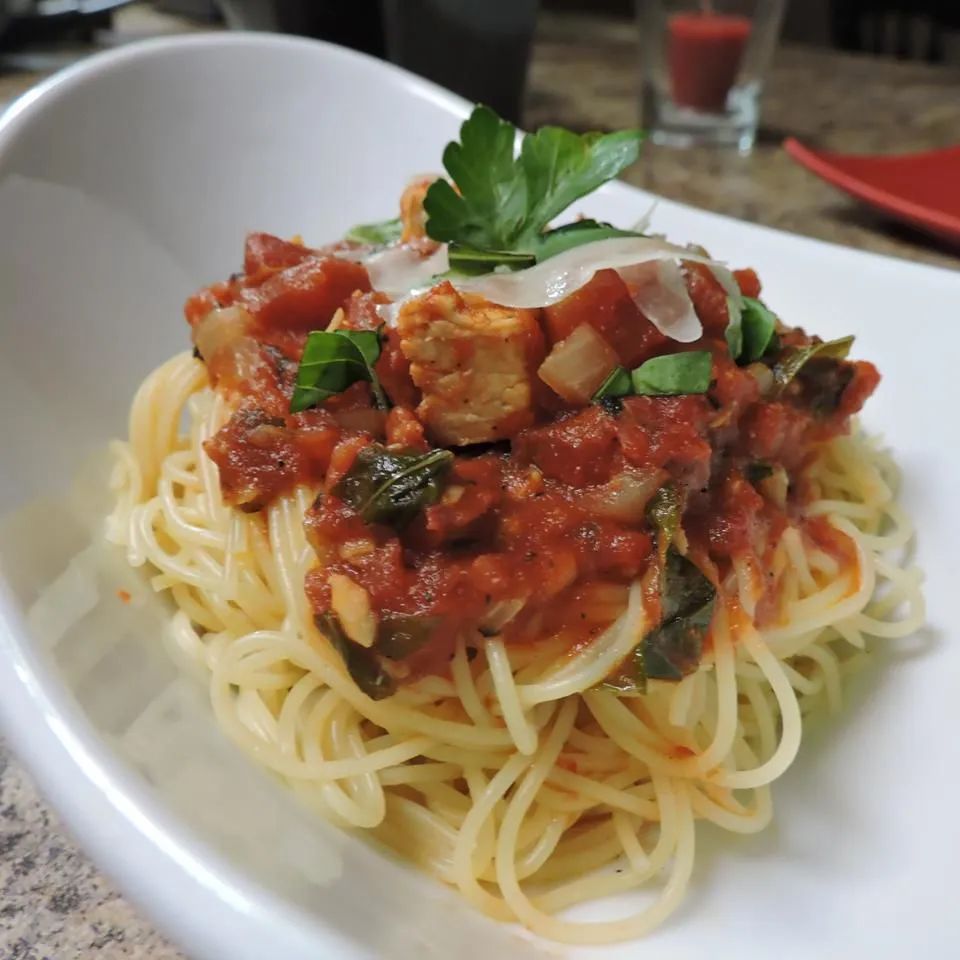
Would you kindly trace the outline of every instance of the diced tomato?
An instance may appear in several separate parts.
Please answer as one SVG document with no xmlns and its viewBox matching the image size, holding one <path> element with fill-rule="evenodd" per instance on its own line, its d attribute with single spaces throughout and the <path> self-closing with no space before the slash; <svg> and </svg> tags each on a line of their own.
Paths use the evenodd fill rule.
<svg viewBox="0 0 960 960">
<path fill-rule="evenodd" d="M 703 396 L 681 396 L 677 397 L 630 397 L 623 402 L 623 410 L 618 420 L 617 432 L 625 459 L 637 467 L 670 467 L 679 471 L 710 464 L 711 448 L 705 437 L 707 424 L 711 410 L 709 403 Z"/>
<path fill-rule="evenodd" d="M 865 402 L 873 393 L 879 384 L 881 377 L 879 372 L 873 364 L 866 361 L 855 361 L 853 365 L 853 377 L 843 392 L 838 412 L 842 418 L 851 416 L 859 412 Z"/>
<path fill-rule="evenodd" d="M 425 452 L 428 448 L 423 426 L 410 408 L 398 405 L 392 408 L 389 412 L 386 423 L 386 440 L 388 445 L 394 446 L 407 450 L 415 450 L 419 452 Z"/>
<path fill-rule="evenodd" d="M 743 296 L 755 298 L 759 297 L 761 290 L 761 283 L 757 274 L 752 268 L 746 268 L 744 269 L 734 270 L 733 274 Z"/>
<path fill-rule="evenodd" d="M 248 512 L 260 510 L 279 494 L 286 492 L 292 487 L 302 468 L 299 449 L 293 431 L 286 427 L 282 419 L 269 417 L 263 410 L 244 406 L 234 414 L 223 428 L 204 444 L 204 450 L 218 468 L 221 487 L 226 501 Z"/>
<path fill-rule="evenodd" d="M 414 384 L 410 375 L 410 363 L 401 348 L 399 335 L 396 330 L 388 329 L 381 345 L 381 355 L 374 369 L 385 391 L 394 404 L 414 408 L 419 404 L 421 397 L 420 392 Z"/>
<path fill-rule="evenodd" d="M 613 419 L 596 406 L 578 413 L 564 416 L 550 424 L 525 430 L 514 439 L 513 452 L 520 461 L 533 463 L 548 477 L 579 487 L 600 483 L 610 479 L 617 432 Z"/>
<path fill-rule="evenodd" d="M 281 328 L 296 331 L 322 330 L 328 325 L 335 311 L 346 304 L 354 290 L 369 290 L 370 286 L 367 272 L 361 265 L 333 257 L 312 257 L 300 263 L 272 274 L 259 286 L 243 290 L 240 297 L 261 329 Z"/>
<path fill-rule="evenodd" d="M 244 271 L 248 285 L 255 285 L 274 272 L 299 264 L 312 254 L 312 251 L 301 243 L 284 240 L 270 234 L 259 232 L 252 232 L 246 237 L 244 256 Z"/>
<path fill-rule="evenodd" d="M 190 325 L 194 326 L 208 314 L 212 309 L 231 305 L 236 299 L 236 293 L 232 285 L 225 283 L 217 283 L 202 289 L 190 297 L 184 305 L 184 315 Z"/>
<path fill-rule="evenodd" d="M 426 510 L 425 523 L 426 532 L 432 545 L 438 546 L 445 541 L 461 540 L 470 534 L 471 530 L 501 498 L 501 470 L 499 461 L 491 456 L 456 461 L 450 474 L 447 487 L 439 502 Z"/>
<path fill-rule="evenodd" d="M 788 468 L 807 452 L 801 440 L 810 421 L 809 414 L 781 401 L 755 405 L 745 418 L 741 427 L 742 443 L 748 455 L 755 459 L 765 461 L 782 461 Z"/>
<path fill-rule="evenodd" d="M 710 395 L 722 410 L 729 413 L 729 419 L 735 424 L 735 419 L 745 407 L 760 399 L 760 387 L 756 378 L 733 361 L 724 345 L 713 351 L 713 364 L 712 368 L 713 380 L 710 390 Z"/>
<path fill-rule="evenodd" d="M 691 518 L 690 527 L 699 540 L 708 542 L 712 556 L 733 556 L 750 550 L 758 517 L 764 507 L 764 500 L 752 485 L 738 472 L 734 471 L 727 475 L 719 489 L 714 492 L 706 512 Z"/>
<path fill-rule="evenodd" d="M 623 281 L 614 270 L 601 270 L 585 285 L 558 303 L 544 310 L 546 331 L 551 344 L 567 338 L 577 326 L 586 323 L 593 327 L 615 351 L 624 366 L 633 367 L 658 352 L 669 341 L 643 315 L 633 302 Z"/>
<path fill-rule="evenodd" d="M 705 264 L 690 262 L 685 262 L 686 285 L 696 312 L 702 324 L 706 335 L 715 337 L 722 336 L 729 322 L 729 316 L 727 306 L 727 294 L 723 287 Z"/>
</svg>

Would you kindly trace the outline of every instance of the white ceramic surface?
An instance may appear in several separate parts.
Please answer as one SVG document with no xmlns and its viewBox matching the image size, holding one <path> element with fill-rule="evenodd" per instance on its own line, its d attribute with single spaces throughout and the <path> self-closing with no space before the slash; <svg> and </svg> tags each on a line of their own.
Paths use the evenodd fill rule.
<svg viewBox="0 0 960 960">
<path fill-rule="evenodd" d="M 906 643 L 881 644 L 875 667 L 857 679 L 841 716 L 814 725 L 794 768 L 775 786 L 775 824 L 760 837 L 739 838 L 702 829 L 694 887 L 679 914 L 643 944 L 577 951 L 537 945 L 472 913 L 451 893 L 303 812 L 280 787 L 235 752 L 216 732 L 201 688 L 177 674 L 160 641 L 163 608 L 113 552 L 91 544 L 91 517 L 103 501 L 96 468 L 71 495 L 66 493 L 86 456 L 123 431 L 129 400 L 144 373 L 188 342 L 179 306 L 194 287 L 229 273 L 240 260 L 244 231 L 255 228 L 323 241 L 351 224 L 389 216 L 408 177 L 433 168 L 465 109 L 462 101 L 387 65 L 315 42 L 242 34 L 155 42 L 96 57 L 43 85 L 0 120 L 0 502 L 11 517 L 0 528 L 0 713 L 7 736 L 89 852 L 190 956 L 204 960 L 528 956 L 718 958 L 944 958 L 960 955 L 954 864 L 960 847 L 960 643 L 952 609 L 960 512 L 956 495 L 960 274 L 857 253 L 663 202 L 653 228 L 760 271 L 768 299 L 783 316 L 827 336 L 857 333 L 857 355 L 874 359 L 886 376 L 865 417 L 867 427 L 884 432 L 905 472 L 905 502 L 919 523 L 919 560 L 928 573 L 929 629 Z M 624 224 L 649 208 L 650 195 L 615 184 L 583 206 L 586 212 Z M 52 583 L 62 601 L 46 612 L 32 607 L 39 591 Z M 128 607 L 115 598 L 118 586 L 134 594 Z M 578 910 L 599 917 L 620 904 Z"/>
</svg>

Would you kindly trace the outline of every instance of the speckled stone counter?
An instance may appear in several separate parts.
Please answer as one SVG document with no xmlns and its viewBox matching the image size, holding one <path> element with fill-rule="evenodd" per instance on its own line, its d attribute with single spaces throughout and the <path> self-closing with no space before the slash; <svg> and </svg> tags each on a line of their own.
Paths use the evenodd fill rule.
<svg viewBox="0 0 960 960">
<path fill-rule="evenodd" d="M 714 150 L 671 152 L 650 147 L 629 179 L 665 196 L 754 221 L 850 245 L 960 269 L 960 254 L 868 213 L 791 162 L 778 145 L 788 132 L 811 142 L 849 151 L 925 149 L 960 141 L 960 71 L 788 48 L 779 53 L 765 101 L 762 140 L 750 158 Z M 171 960 L 181 956 L 118 893 L 65 835 L 17 762 L 0 745 L 0 960 L 72 960 L 78 958 Z M 542 23 L 535 51 L 528 99 L 527 124 L 558 123 L 576 128 L 617 127 L 636 124 L 636 57 L 632 25 L 581 18 L 548 18 Z M 0 102 L 12 98 L 40 78 L 35 74 L 0 74 Z"/>
</svg>

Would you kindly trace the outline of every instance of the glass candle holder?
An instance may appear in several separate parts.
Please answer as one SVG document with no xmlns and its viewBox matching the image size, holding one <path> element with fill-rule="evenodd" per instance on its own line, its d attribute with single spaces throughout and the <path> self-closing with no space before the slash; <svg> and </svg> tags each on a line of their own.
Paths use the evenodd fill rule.
<svg viewBox="0 0 960 960">
<path fill-rule="evenodd" d="M 644 0 L 637 1 L 642 69 L 641 119 L 653 142 L 674 147 L 707 144 L 731 146 L 748 153 L 755 142 L 763 83 L 778 40 L 787 0 Z"/>
</svg>

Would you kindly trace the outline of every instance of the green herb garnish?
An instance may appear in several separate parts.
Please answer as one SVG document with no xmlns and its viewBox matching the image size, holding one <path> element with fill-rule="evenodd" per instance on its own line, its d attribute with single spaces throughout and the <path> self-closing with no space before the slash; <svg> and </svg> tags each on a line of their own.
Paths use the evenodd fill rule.
<svg viewBox="0 0 960 960">
<path fill-rule="evenodd" d="M 608 224 L 589 219 L 583 219 L 545 232 L 538 239 L 534 248 L 537 262 L 541 262 L 575 247 L 586 244 L 608 239 L 627 237 L 640 237 L 644 234 L 633 231 L 620 229 Z"/>
<path fill-rule="evenodd" d="M 744 475 L 748 482 L 755 486 L 773 475 L 774 471 L 773 465 L 763 461 L 755 461 L 748 464 L 744 467 Z"/>
<path fill-rule="evenodd" d="M 739 303 L 733 297 L 727 297 L 727 305 L 730 319 L 725 334 L 731 356 L 742 366 L 760 359 L 768 349 L 774 337 L 776 326 L 776 316 L 759 300 L 749 297 L 742 297 Z"/>
<path fill-rule="evenodd" d="M 363 448 L 358 454 L 351 468 L 334 489 L 335 494 L 354 509 L 366 523 L 383 523 L 399 528 L 405 525 L 420 511 L 438 500 L 442 489 L 442 481 L 454 459 L 453 453 L 439 448 L 424 454 L 393 453 L 379 443 L 373 443 Z"/>
<path fill-rule="evenodd" d="M 608 398 L 619 398 L 633 394 L 633 386 L 630 372 L 621 366 L 616 366 L 597 390 L 592 399 L 596 402 Z"/>
<path fill-rule="evenodd" d="M 660 625 L 645 637 L 641 645 L 645 673 L 647 678 L 678 681 L 698 667 L 705 638 L 712 618 L 717 590 L 696 565 L 672 548 L 667 553 L 663 577 L 662 601 L 663 617 Z"/>
<path fill-rule="evenodd" d="M 442 162 L 453 183 L 440 179 L 431 184 L 424 199 L 427 235 L 438 241 L 459 244 L 478 252 L 527 254 L 541 260 L 571 247 L 610 236 L 629 235 L 599 223 L 574 229 L 574 225 L 544 234 L 550 222 L 577 200 L 615 177 L 637 159 L 642 133 L 633 129 L 609 134 L 590 133 L 578 135 L 558 127 L 545 127 L 524 136 L 518 158 L 513 155 L 517 130 L 487 107 L 477 106 L 461 127 L 460 140 L 447 144 Z M 490 269 L 502 262 L 492 259 Z"/>
<path fill-rule="evenodd" d="M 657 543 L 662 564 L 665 559 L 667 552 L 680 525 L 683 503 L 681 492 L 675 484 L 669 483 L 657 490 L 647 506 L 647 516 L 650 522 L 657 530 Z"/>
<path fill-rule="evenodd" d="M 351 678 L 359 689 L 371 699 L 376 700 L 387 698 L 395 692 L 396 686 L 394 679 L 384 670 L 373 650 L 361 646 L 351 641 L 347 636 L 337 616 L 332 613 L 316 614 L 314 620 L 318 629 L 326 637 L 342 659 Z"/>
<path fill-rule="evenodd" d="M 381 655 L 392 660 L 404 660 L 425 645 L 430 639 L 439 622 L 437 617 L 386 613 L 380 616 L 374 648 Z"/>
<path fill-rule="evenodd" d="M 662 618 L 660 624 L 649 632 L 616 672 L 605 680 L 602 686 L 622 692 L 645 693 L 648 679 L 678 681 L 696 669 L 700 661 L 703 643 L 709 629 L 715 604 L 716 589 L 698 567 L 671 547 L 667 552 L 661 575 Z"/>
<path fill-rule="evenodd" d="M 346 240 L 357 243 L 375 246 L 385 246 L 399 241 L 402 234 L 402 224 L 399 217 L 381 222 L 356 225 L 349 230 L 345 236 Z"/>
<path fill-rule="evenodd" d="M 485 250 L 450 242 L 448 247 L 448 258 L 451 272 L 469 275 L 477 275 L 487 273 L 501 266 L 512 270 L 525 268 L 536 264 L 535 255 L 501 250 Z"/>
<path fill-rule="evenodd" d="M 725 332 L 725 337 L 731 357 L 736 361 L 740 356 L 743 349 L 743 334 L 742 319 L 743 297 L 736 298 L 728 295 L 726 301 L 728 316 L 728 322 Z"/>
<path fill-rule="evenodd" d="M 631 378 L 634 393 L 638 395 L 657 396 L 695 394 L 705 393 L 709 387 L 712 373 L 712 355 L 707 351 L 691 351 L 653 357 L 632 371 Z"/>
<path fill-rule="evenodd" d="M 296 383 L 290 403 L 290 413 L 296 413 L 314 406 L 359 381 L 370 382 L 376 406 L 386 410 L 388 402 L 374 369 L 380 354 L 380 335 L 378 331 L 337 330 L 333 331 L 313 331 L 308 336 L 298 369 Z"/>
<path fill-rule="evenodd" d="M 773 368 L 774 377 L 779 393 L 783 392 L 808 362 L 815 357 L 838 359 L 846 358 L 854 341 L 854 336 L 848 336 L 839 339 L 812 344 L 801 347 L 790 348 L 784 355 L 779 358 Z"/>
</svg>

